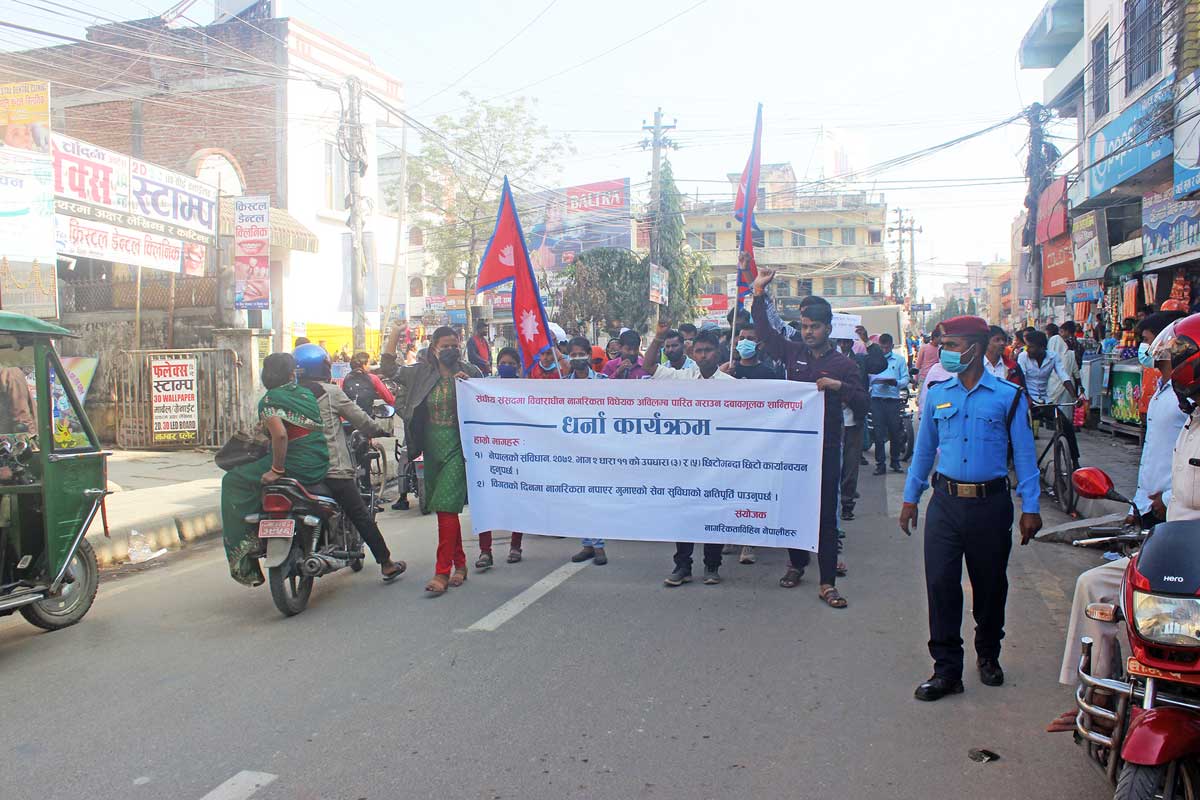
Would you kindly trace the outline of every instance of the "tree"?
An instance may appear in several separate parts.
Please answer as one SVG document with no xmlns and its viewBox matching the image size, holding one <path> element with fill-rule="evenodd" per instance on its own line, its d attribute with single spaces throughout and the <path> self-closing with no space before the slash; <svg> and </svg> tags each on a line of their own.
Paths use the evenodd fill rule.
<svg viewBox="0 0 1200 800">
<path fill-rule="evenodd" d="M 680 193 L 675 184 L 669 160 L 663 162 L 659 203 L 647 210 L 652 216 L 657 215 L 659 222 L 652 253 L 640 253 L 620 248 L 598 248 L 584 252 L 562 272 L 562 289 L 557 299 L 560 321 L 570 322 L 621 319 L 631 326 L 645 331 L 655 308 L 649 299 L 649 268 L 651 262 L 667 269 L 669 275 L 668 306 L 660 312 L 662 317 L 676 323 L 693 319 L 699 314 L 699 296 L 704 294 L 712 278 L 707 258 L 687 247 Z"/>
<path fill-rule="evenodd" d="M 547 128 L 539 122 L 529 101 L 522 97 L 505 104 L 492 103 L 463 93 L 465 109 L 458 117 L 439 116 L 432 126 L 443 135 L 426 137 L 419 154 L 410 165 L 412 196 L 416 196 L 414 212 L 436 218 L 439 222 L 426 229 L 425 248 L 435 259 L 438 274 L 451 283 L 458 276 L 465 280 L 468 331 L 472 322 L 470 314 L 479 260 L 494 228 L 502 182 L 506 175 L 515 186 L 545 178 L 568 148 L 565 140 L 550 135 Z M 388 193 L 392 197 L 403 188 L 393 185 Z"/>
</svg>

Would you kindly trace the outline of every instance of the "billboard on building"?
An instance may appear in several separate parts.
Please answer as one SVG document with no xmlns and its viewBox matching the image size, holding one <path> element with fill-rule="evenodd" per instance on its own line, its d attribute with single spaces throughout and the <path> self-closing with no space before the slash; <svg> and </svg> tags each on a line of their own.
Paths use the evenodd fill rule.
<svg viewBox="0 0 1200 800">
<path fill-rule="evenodd" d="M 266 310 L 270 308 L 270 205 L 268 196 L 245 196 L 234 199 L 234 250 L 235 308 L 242 310 Z"/>
<path fill-rule="evenodd" d="M 1176 200 L 1173 186 L 1165 185 L 1143 195 L 1142 210 L 1142 230 L 1143 262 L 1148 264 L 1200 250 L 1200 201 Z"/>
<path fill-rule="evenodd" d="M 1174 131 L 1174 175 L 1173 188 L 1175 197 L 1181 199 L 1191 195 L 1200 189 L 1200 94 L 1196 91 L 1200 76 L 1200 70 L 1196 70 L 1183 79 L 1177 89 L 1178 102 L 1175 111 L 1176 127 Z"/>
<path fill-rule="evenodd" d="M 524 231 L 535 271 L 557 272 L 573 262 L 580 253 L 603 247 L 632 248 L 632 216 L 630 208 L 630 179 L 624 178 L 568 187 L 557 190 L 532 194 L 519 198 L 518 205 Z"/>
<path fill-rule="evenodd" d="M 1042 267 L 1042 287 L 1044 295 L 1065 295 L 1068 282 L 1074 279 L 1073 256 L 1073 245 L 1071 235 L 1064 234 L 1047 242 L 1041 249 Z"/>
<path fill-rule="evenodd" d="M 1158 161 L 1172 154 L 1172 135 L 1165 135 L 1147 141 L 1147 119 L 1169 104 L 1173 95 L 1173 74 L 1163 79 L 1156 87 L 1131 104 L 1112 121 L 1090 137 L 1088 143 L 1087 163 L 1094 165 L 1088 171 L 1090 197 L 1096 197 L 1129 179 Z"/>
<path fill-rule="evenodd" d="M 44 81 L 15 82 L 0 85 L 0 147 L 44 154 L 50 151 L 50 84 Z"/>
</svg>

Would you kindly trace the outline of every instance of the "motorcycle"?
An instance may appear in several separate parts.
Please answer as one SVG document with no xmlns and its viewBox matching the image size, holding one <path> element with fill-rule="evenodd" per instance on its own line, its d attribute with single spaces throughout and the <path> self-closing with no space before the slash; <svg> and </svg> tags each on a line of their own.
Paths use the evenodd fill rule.
<svg viewBox="0 0 1200 800">
<path fill-rule="evenodd" d="M 255 526 L 262 544 L 263 560 L 273 601 L 280 612 L 286 616 L 299 615 L 307 606 L 315 579 L 348 567 L 356 573 L 363 569 L 365 556 L 362 540 L 355 526 L 322 484 L 306 486 L 293 479 L 285 477 L 263 487 L 260 513 L 248 515 L 245 522 Z M 374 517 L 377 499 L 373 483 L 369 478 L 370 459 L 380 455 L 371 448 L 370 438 L 354 430 L 348 440 L 351 461 L 355 469 L 358 485 L 369 513 Z M 383 406 L 376 409 L 376 418 L 388 418 L 395 414 L 393 407 Z"/>
<path fill-rule="evenodd" d="M 911 398 L 910 390 L 906 387 L 899 390 L 899 394 L 901 402 L 901 461 L 911 461 L 915 444 L 915 435 L 913 421 L 913 411 L 910 404 Z"/>
<path fill-rule="evenodd" d="M 1195 545 L 1200 522 L 1178 521 L 1157 524 L 1148 532 L 1137 530 L 1076 542 L 1080 545 L 1112 545 L 1132 553 L 1124 575 L 1119 603 L 1091 603 L 1085 611 L 1091 620 L 1124 623 L 1133 654 L 1120 663 L 1120 678 L 1102 678 L 1091 675 L 1093 640 L 1084 636 L 1078 673 L 1076 739 L 1114 785 L 1116 800 L 1200 798 L 1200 552 Z M 1075 470 L 1071 479 L 1080 496 L 1130 502 L 1117 492 L 1109 476 L 1094 466 Z"/>
</svg>

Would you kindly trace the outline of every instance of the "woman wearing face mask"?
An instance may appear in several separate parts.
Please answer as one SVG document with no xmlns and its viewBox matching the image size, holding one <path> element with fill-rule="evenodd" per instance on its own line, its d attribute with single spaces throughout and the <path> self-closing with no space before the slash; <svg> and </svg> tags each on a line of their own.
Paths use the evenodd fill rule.
<svg viewBox="0 0 1200 800">
<path fill-rule="evenodd" d="M 451 586 L 461 586 L 467 577 L 466 557 L 463 548 L 459 516 L 466 501 L 467 489 L 464 459 L 458 426 L 455 386 L 455 379 L 482 378 L 480 370 L 464 360 L 457 333 L 451 328 L 442 326 L 432 335 L 425 360 L 398 370 L 397 380 L 406 390 L 405 406 L 401 411 L 414 441 L 409 457 L 423 453 L 426 490 L 429 511 L 437 513 L 439 537 L 435 573 L 425 588 L 430 594 L 441 595 Z"/>
<path fill-rule="evenodd" d="M 586 337 L 578 336 L 570 340 L 567 350 L 569 358 L 569 370 L 565 376 L 566 379 L 577 380 L 588 380 L 607 379 L 606 375 L 593 369 L 595 358 L 595 350 Z M 572 557 L 572 562 L 579 563 L 592 559 L 594 565 L 607 565 L 606 542 L 603 538 L 582 538 L 582 549 Z"/>
<path fill-rule="evenodd" d="M 511 347 L 505 347 L 499 351 L 497 358 L 497 378 L 520 378 L 520 356 L 517 350 Z M 491 568 L 494 564 L 494 558 L 492 549 L 493 539 L 491 530 L 479 534 L 478 539 L 480 555 L 475 564 L 476 570 L 485 570 Z M 522 558 L 522 547 L 523 533 L 514 531 L 510 535 L 510 547 L 507 563 L 512 564 L 520 562 Z"/>
</svg>

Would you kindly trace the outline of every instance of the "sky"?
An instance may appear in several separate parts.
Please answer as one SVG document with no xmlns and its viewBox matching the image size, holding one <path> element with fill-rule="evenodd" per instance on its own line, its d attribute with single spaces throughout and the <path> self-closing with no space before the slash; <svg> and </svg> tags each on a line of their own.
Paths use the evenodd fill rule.
<svg viewBox="0 0 1200 800">
<path fill-rule="evenodd" d="M 749 153 L 756 103 L 764 103 L 763 162 L 791 162 L 800 178 L 834 177 L 836 153 L 843 150 L 855 171 L 953 139 L 1015 115 L 1040 96 L 1046 71 L 1019 70 L 1016 49 L 1045 0 L 1013 0 L 998 4 L 879 0 L 833 3 L 727 0 L 505 0 L 457 0 L 453 4 L 387 0 L 281 0 L 283 10 L 370 54 L 380 68 L 404 81 L 408 111 L 422 122 L 462 108 L 461 90 L 486 99 L 525 96 L 536 101 L 536 113 L 552 132 L 568 137 L 575 150 L 557 173 L 539 177 L 542 184 L 560 186 L 629 176 L 635 187 L 649 179 L 650 155 L 638 146 L 657 106 L 677 127 L 671 134 L 680 147 L 669 154 L 681 192 L 729 195 L 724 175 L 741 170 Z M 873 184 L 856 186 L 884 194 L 890 210 L 901 206 L 922 230 L 916 242 L 920 296 L 940 296 L 944 283 L 965 277 L 964 262 L 1008 260 L 1011 222 L 1021 209 L 1025 188 L 1021 179 L 1028 127 L 1021 121 L 920 161 L 872 176 Z M 48 0 L 0 0 L 3 19 L 79 35 L 78 21 L 50 14 Z M 75 13 L 94 13 L 98 20 L 142 18 L 166 11 L 143 0 L 85 0 L 70 4 Z M 197 23 L 212 20 L 211 0 L 198 0 L 187 13 Z M 964 182 L 986 179 L 994 185 L 946 187 L 946 179 Z"/>
</svg>

